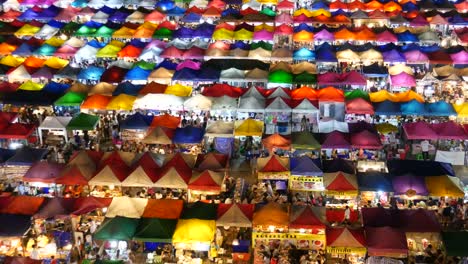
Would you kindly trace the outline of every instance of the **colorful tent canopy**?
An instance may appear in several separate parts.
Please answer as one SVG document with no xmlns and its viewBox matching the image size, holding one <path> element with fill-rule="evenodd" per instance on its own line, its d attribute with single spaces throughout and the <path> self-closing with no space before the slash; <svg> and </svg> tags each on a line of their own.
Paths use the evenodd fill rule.
<svg viewBox="0 0 468 264">
<path fill-rule="evenodd" d="M 64 166 L 63 164 L 51 163 L 46 161 L 42 161 L 36 163 L 31 166 L 23 178 L 24 181 L 32 182 L 53 183 L 59 176 Z"/>
<path fill-rule="evenodd" d="M 187 219 L 182 219 L 177 222 L 176 229 L 172 238 L 172 242 L 176 244 L 179 243 L 191 244 L 192 243 L 210 243 L 214 238 L 215 233 L 216 229 L 216 225 L 214 220 Z"/>
<path fill-rule="evenodd" d="M 251 204 L 220 204 L 218 207 L 218 212 L 216 222 L 216 226 L 225 226 L 246 227 L 252 227 L 252 221 L 254 210 L 255 205 Z"/>
<path fill-rule="evenodd" d="M 322 171 L 315 162 L 314 160 L 309 157 L 305 156 L 301 156 L 303 157 L 292 158 L 290 159 L 291 165 L 291 173 L 292 175 L 313 176 L 320 176 L 324 173 Z"/>
<path fill-rule="evenodd" d="M 287 205 L 271 202 L 261 207 L 257 204 L 258 211 L 257 209 L 254 214 L 252 223 L 255 228 L 262 229 L 266 229 L 273 225 L 276 229 L 283 228 L 287 228 L 289 224 L 289 209 Z"/>
<path fill-rule="evenodd" d="M 408 253 L 407 243 L 405 234 L 401 231 L 395 228 L 389 227 L 365 227 L 366 238 L 366 242 L 368 250 L 368 254 L 371 256 L 397 257 L 397 258 L 406 257 Z M 382 239 L 383 236 L 386 239 Z"/>
<path fill-rule="evenodd" d="M 444 197 L 464 197 L 464 192 L 459 179 L 451 176 L 444 175 L 442 176 L 437 176 L 425 177 L 425 182 L 430 196 Z"/>
<path fill-rule="evenodd" d="M 144 218 L 141 218 L 135 232 L 133 239 L 141 241 L 160 242 L 172 242 L 172 237 L 175 231 L 177 223 L 177 220 L 173 219 Z"/>
<path fill-rule="evenodd" d="M 114 197 L 107 211 L 106 216 L 108 218 L 122 217 L 129 218 L 140 218 L 144 211 L 148 201 L 148 199 L 139 198 L 119 197 Z"/>
<path fill-rule="evenodd" d="M 83 113 L 81 113 L 76 116 L 72 118 L 72 120 L 68 123 L 67 128 L 69 130 L 94 130 L 96 127 L 99 121 L 99 117 L 97 116 L 87 114 Z"/>
<path fill-rule="evenodd" d="M 183 209 L 183 200 L 159 199 L 149 199 L 142 216 L 144 218 L 148 218 L 171 219 L 178 219 L 180 216 Z"/>
<path fill-rule="evenodd" d="M 137 219 L 118 216 L 114 218 L 107 218 L 102 224 L 99 228 L 94 235 L 94 238 L 98 240 L 119 240 L 128 241 L 133 239 L 135 233 L 138 226 L 139 220 Z"/>
<path fill-rule="evenodd" d="M 366 243 L 363 229 L 336 228 L 330 228 L 326 230 L 327 240 L 327 246 L 334 247 L 357 248 L 364 248 L 366 245 Z"/>
<path fill-rule="evenodd" d="M 319 212 L 314 208 L 310 206 L 294 205 L 291 209 L 289 224 L 289 229 L 302 229 L 313 230 L 312 233 L 323 233 L 326 225 L 322 222 L 318 216 Z M 316 230 L 319 229 L 320 231 Z"/>
</svg>

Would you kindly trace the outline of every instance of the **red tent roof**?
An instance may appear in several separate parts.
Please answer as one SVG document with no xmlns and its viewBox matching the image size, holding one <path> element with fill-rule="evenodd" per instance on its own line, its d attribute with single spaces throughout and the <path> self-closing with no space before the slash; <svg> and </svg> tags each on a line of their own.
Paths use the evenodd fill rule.
<svg viewBox="0 0 468 264">
<path fill-rule="evenodd" d="M 193 178 L 191 180 L 189 184 L 189 189 L 201 191 L 214 191 L 218 192 L 221 191 L 222 178 L 219 179 L 220 174 L 212 171 L 206 170 L 201 173 Z"/>
<path fill-rule="evenodd" d="M 357 229 L 355 230 L 347 228 L 329 228 L 326 232 L 327 246 L 336 247 L 365 247 L 366 243 L 365 242 L 364 229 Z"/>
<path fill-rule="evenodd" d="M 125 161 L 123 160 L 118 151 L 114 151 L 108 156 L 101 160 L 99 164 L 99 170 L 106 166 L 107 165 L 111 165 L 122 164 L 126 165 Z"/>
<path fill-rule="evenodd" d="M 260 171 L 263 172 L 279 172 L 288 171 L 289 169 L 283 166 L 279 160 L 277 155 L 271 155 L 269 159 L 265 165 Z"/>
<path fill-rule="evenodd" d="M 28 257 L 14 257 L 6 256 L 3 263 L 6 264 L 41 264 L 42 262 L 42 260 L 34 260 Z"/>
<path fill-rule="evenodd" d="M 7 139 L 25 139 L 29 137 L 34 131 L 36 128 L 36 126 L 32 124 L 13 123 L 8 126 L 0 131 L 0 138 Z"/>
<path fill-rule="evenodd" d="M 44 201 L 45 197 L 23 196 L 16 196 L 12 198 L 12 199 L 8 204 L 7 206 L 1 207 L 0 208 L 0 213 L 11 214 L 32 215 L 36 213 L 37 212 Z"/>
<path fill-rule="evenodd" d="M 64 167 L 64 164 L 54 163 L 46 161 L 39 161 L 32 165 L 26 173 L 23 178 L 24 181 L 33 182 L 50 183 L 54 183 L 61 173 Z"/>
<path fill-rule="evenodd" d="M 232 206 L 237 206 L 242 212 L 249 220 L 252 220 L 255 208 L 255 205 L 253 204 L 219 204 L 217 210 L 217 219 L 218 219 L 224 215 Z"/>
<path fill-rule="evenodd" d="M 201 93 L 205 96 L 216 97 L 228 96 L 231 97 L 236 98 L 240 97 L 242 94 L 242 89 L 238 87 L 233 86 L 226 84 L 222 84 L 218 83 L 213 85 L 206 87 L 203 88 L 203 92 Z"/>
<path fill-rule="evenodd" d="M 357 188 L 352 185 L 346 178 L 342 172 L 337 172 L 337 176 L 336 177 L 326 188 L 328 190 L 338 191 L 342 191 L 357 190 Z"/>
<path fill-rule="evenodd" d="M 55 183 L 59 184 L 68 185 L 88 185 L 88 179 L 83 174 L 79 166 L 75 165 L 72 165 L 68 167 L 63 171 L 61 176 L 55 180 Z"/>
<path fill-rule="evenodd" d="M 91 196 L 87 197 L 84 197 L 76 198 L 73 209 L 73 213 L 72 211 L 71 214 L 76 215 L 81 215 L 89 213 L 97 209 L 108 207 L 111 203 L 112 202 L 112 198 L 99 198 Z"/>
<path fill-rule="evenodd" d="M 292 212 L 295 212 L 297 210 L 302 212 L 295 217 L 292 214 L 289 225 L 289 228 L 300 229 L 321 229 L 325 228 L 325 224 L 318 218 L 312 210 L 310 206 L 302 206 L 298 208 L 294 207 L 293 208 Z"/>
<path fill-rule="evenodd" d="M 372 104 L 369 103 L 369 102 L 362 98 L 357 98 L 350 100 L 346 101 L 346 113 L 355 114 L 367 114 L 372 115 L 374 114 L 374 110 Z"/>
<path fill-rule="evenodd" d="M 153 127 L 162 126 L 160 127 L 165 127 L 173 129 L 176 129 L 179 125 L 180 121 L 180 117 L 173 116 L 168 114 L 163 114 L 165 115 L 154 116 L 153 120 L 150 126 Z"/>
</svg>

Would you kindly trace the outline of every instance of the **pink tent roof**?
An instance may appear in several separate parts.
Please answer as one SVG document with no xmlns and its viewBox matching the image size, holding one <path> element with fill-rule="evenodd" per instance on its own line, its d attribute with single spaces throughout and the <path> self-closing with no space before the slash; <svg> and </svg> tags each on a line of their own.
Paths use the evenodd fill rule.
<svg viewBox="0 0 468 264">
<path fill-rule="evenodd" d="M 54 56 L 61 57 L 61 58 L 65 58 L 73 56 L 78 50 L 79 49 L 68 45 L 64 45 L 55 51 Z"/>
<path fill-rule="evenodd" d="M 76 16 L 78 14 L 79 10 L 70 6 L 65 9 L 62 10 L 54 19 L 58 21 L 69 21 L 73 20 Z"/>
<path fill-rule="evenodd" d="M 281 1 L 281 2 L 277 4 L 277 9 L 280 10 L 290 10 L 294 9 L 295 5 L 294 2 L 288 1 L 289 0 L 285 0 Z"/>
<path fill-rule="evenodd" d="M 199 59 L 204 57 L 205 51 L 205 50 L 198 47 L 193 47 L 188 50 L 187 50 L 183 53 L 182 57 L 186 59 Z"/>
<path fill-rule="evenodd" d="M 420 14 L 418 15 L 411 21 L 410 20 L 410 25 L 413 26 L 424 26 L 429 24 L 427 20 Z"/>
<path fill-rule="evenodd" d="M 379 42 L 397 42 L 398 40 L 396 36 L 391 32 L 387 30 L 384 31 L 376 35 L 376 40 Z"/>
<path fill-rule="evenodd" d="M 450 54 L 450 56 L 454 64 L 468 64 L 468 52 L 464 50 L 462 50 L 458 52 L 453 54 Z"/>
<path fill-rule="evenodd" d="M 429 61 L 427 55 L 418 50 L 413 50 L 411 51 L 405 52 L 404 55 L 405 58 L 408 63 L 419 63 L 424 62 L 424 63 Z"/>
<path fill-rule="evenodd" d="M 179 58 L 183 57 L 184 51 L 179 49 L 174 46 L 171 46 L 163 51 L 160 55 L 160 57 L 167 58 Z"/>
<path fill-rule="evenodd" d="M 343 74 L 342 79 L 344 76 L 344 84 L 353 85 L 367 85 L 367 81 L 366 78 L 356 71 L 350 71 L 350 72 Z"/>
<path fill-rule="evenodd" d="M 391 76 L 391 84 L 392 86 L 403 87 L 413 87 L 417 85 L 413 76 L 405 72 L 401 72 L 400 74 L 394 75 Z"/>
<path fill-rule="evenodd" d="M 347 135 L 341 132 L 337 131 L 333 131 L 326 136 L 326 138 L 322 144 L 322 149 L 348 149 L 351 147 L 350 144 L 346 138 Z"/>
<path fill-rule="evenodd" d="M 411 140 L 416 139 L 422 140 L 423 139 L 434 140 L 438 139 L 438 136 L 436 132 L 432 129 L 430 125 L 424 122 L 420 121 L 419 122 L 409 123 L 407 123 L 403 125 L 403 129 L 405 133 L 407 138 Z"/>
<path fill-rule="evenodd" d="M 318 32 L 314 34 L 314 39 L 317 40 L 334 40 L 335 38 L 334 34 L 329 32 L 328 30 L 324 29 L 323 29 Z"/>
<path fill-rule="evenodd" d="M 159 22 L 163 21 L 166 17 L 166 15 L 156 10 L 155 10 L 149 14 L 145 17 L 145 21 L 154 22 Z"/>
<path fill-rule="evenodd" d="M 226 4 L 224 1 L 220 0 L 214 0 L 210 2 L 209 1 L 208 7 L 213 7 L 217 9 L 223 10 L 225 8 Z"/>
<path fill-rule="evenodd" d="M 273 38 L 273 33 L 268 31 L 264 29 L 262 29 L 262 30 L 254 32 L 253 39 L 256 40 L 272 40 Z"/>
<path fill-rule="evenodd" d="M 276 27 L 275 30 L 275 34 L 280 35 L 289 35 L 293 34 L 293 27 L 285 24 L 281 24 L 281 25 Z"/>
<path fill-rule="evenodd" d="M 447 25 L 448 25 L 448 24 L 447 20 L 443 17 L 441 15 L 437 14 L 437 15 L 433 17 L 430 21 L 430 24 Z"/>
<path fill-rule="evenodd" d="M 200 69 L 201 63 L 190 60 L 186 60 L 181 63 L 177 65 L 176 70 L 178 71 L 184 68 L 189 68 L 194 70 L 198 70 Z"/>
<path fill-rule="evenodd" d="M 357 114 L 368 114 L 372 115 L 374 114 L 374 110 L 372 104 L 362 98 L 357 98 L 350 100 L 346 101 L 346 113 Z"/>
<path fill-rule="evenodd" d="M 447 139 L 462 140 L 466 140 L 468 137 L 463 127 L 456 123 L 452 121 L 447 122 L 435 124 L 431 124 L 432 129 L 438 134 L 439 139 Z"/>
<path fill-rule="evenodd" d="M 293 19 L 292 18 L 289 14 L 285 13 L 281 13 L 280 15 L 276 16 L 275 21 L 275 23 L 289 24 L 293 23 Z"/>
<path fill-rule="evenodd" d="M 374 149 L 380 149 L 382 148 L 382 144 L 378 135 L 370 132 L 367 130 L 360 131 L 362 132 L 352 134 L 351 137 L 351 144 L 353 148 Z"/>
</svg>

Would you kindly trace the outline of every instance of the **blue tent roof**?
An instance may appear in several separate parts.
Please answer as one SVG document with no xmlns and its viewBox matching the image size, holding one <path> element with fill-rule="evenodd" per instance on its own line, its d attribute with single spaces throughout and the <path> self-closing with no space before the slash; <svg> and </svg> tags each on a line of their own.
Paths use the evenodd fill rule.
<svg viewBox="0 0 468 264">
<path fill-rule="evenodd" d="M 192 38 L 195 31 L 194 29 L 188 27 L 184 27 L 182 26 L 173 32 L 173 38 Z"/>
<path fill-rule="evenodd" d="M 236 16 L 240 15 L 240 11 L 237 9 L 235 9 L 231 7 L 227 9 L 222 12 L 221 16 L 223 17 L 230 16 L 228 15 Z"/>
<path fill-rule="evenodd" d="M 237 41 L 233 43 L 230 46 L 230 50 L 239 49 L 246 50 L 250 50 L 250 45 L 251 44 L 247 43 L 241 41 Z"/>
<path fill-rule="evenodd" d="M 380 103 L 375 103 L 374 106 L 374 110 L 376 115 L 401 115 L 400 104 L 386 100 Z"/>
<path fill-rule="evenodd" d="M 336 62 L 338 61 L 332 48 L 328 43 L 326 43 L 322 45 L 317 49 L 316 50 L 316 61 L 327 62 Z"/>
<path fill-rule="evenodd" d="M 400 109 L 403 115 L 427 115 L 428 113 L 424 103 L 421 103 L 416 100 L 411 100 L 411 101 L 403 103 L 400 105 Z"/>
<path fill-rule="evenodd" d="M 172 16 L 182 16 L 184 15 L 186 10 L 178 6 L 175 6 L 175 7 L 167 11 L 166 14 Z"/>
<path fill-rule="evenodd" d="M 152 122 L 153 116 L 148 116 L 142 115 L 142 114 L 137 112 L 137 113 L 127 117 L 126 119 L 122 121 L 120 125 L 121 129 L 131 129 L 146 130 Z"/>
<path fill-rule="evenodd" d="M 416 35 L 415 35 L 408 31 L 405 31 L 397 35 L 398 41 L 401 42 L 418 42 L 419 40 Z"/>
<path fill-rule="evenodd" d="M 138 67 L 135 67 L 126 73 L 125 77 L 123 78 L 126 80 L 147 80 L 148 77 L 151 72 L 151 70 L 147 70 L 140 68 L 142 67 L 136 66 Z"/>
<path fill-rule="evenodd" d="M 309 32 L 313 32 L 314 30 L 314 28 L 313 27 L 308 25 L 304 23 L 299 24 L 298 26 L 294 27 L 294 33 L 300 32 L 300 31 L 304 30 Z"/>
<path fill-rule="evenodd" d="M 97 29 L 103 26 L 104 24 L 91 20 L 92 21 L 89 21 L 85 23 L 84 22 L 84 26 L 86 26 L 90 28 L 94 28 Z"/>
<path fill-rule="evenodd" d="M 52 93 L 56 93 L 61 94 L 65 92 L 70 86 L 70 84 L 59 83 L 51 81 L 52 82 L 48 82 L 46 86 L 43 89 L 44 91 Z"/>
<path fill-rule="evenodd" d="M 198 71 L 193 69 L 187 68 L 183 68 L 183 69 L 176 71 L 172 77 L 172 80 L 177 81 L 192 81 L 196 78 Z"/>
<path fill-rule="evenodd" d="M 457 114 L 454 109 L 452 105 L 444 101 L 437 101 L 439 102 L 425 104 L 430 115 L 435 116 L 456 116 Z"/>
<path fill-rule="evenodd" d="M 399 48 L 401 52 L 405 52 L 412 51 L 416 50 L 421 51 L 421 47 L 416 43 L 411 43 L 407 45 L 398 46 L 398 48 Z"/>
<path fill-rule="evenodd" d="M 409 174 L 412 174 L 416 176 L 435 176 L 446 175 L 455 176 L 455 173 L 451 164 L 442 162 L 431 161 L 409 160 L 388 160 L 387 163 L 388 172 L 394 176 Z"/>
<path fill-rule="evenodd" d="M 129 13 L 125 12 L 118 10 L 120 11 L 118 11 L 114 13 L 110 16 L 109 15 L 108 21 L 118 22 L 120 23 L 125 21 L 125 20 L 129 15 Z"/>
<path fill-rule="evenodd" d="M 311 7 L 312 10 L 324 9 L 327 10 L 329 9 L 329 6 L 323 1 L 316 1 L 318 2 L 314 2 Z"/>
<path fill-rule="evenodd" d="M 201 128 L 189 126 L 182 128 L 177 128 L 174 135 L 173 140 L 174 143 L 179 144 L 196 144 L 201 142 L 203 138 L 204 134 L 204 130 Z"/>
<path fill-rule="evenodd" d="M 429 53 L 438 51 L 442 48 L 436 44 L 432 44 L 434 45 L 424 46 L 420 46 L 420 51 L 424 53 Z"/>
<path fill-rule="evenodd" d="M 161 9 L 163 11 L 169 10 L 175 7 L 175 3 L 173 1 L 167 0 L 162 0 L 157 3 L 156 3 L 155 7 Z"/>
<path fill-rule="evenodd" d="M 181 22 L 191 23 L 195 23 L 200 21 L 201 17 L 201 15 L 194 13 L 189 13 L 189 14 L 185 16 L 181 19 L 183 21 Z"/>
<path fill-rule="evenodd" d="M 301 156 L 303 157 L 297 157 L 291 158 L 290 163 L 291 173 L 292 175 L 313 176 L 319 176 L 324 175 L 322 171 L 316 164 L 312 159 L 306 156 Z"/>
<path fill-rule="evenodd" d="M 40 14 L 31 9 L 28 9 L 20 15 L 17 19 L 21 21 L 30 21 L 36 19 L 38 16 Z"/>
<path fill-rule="evenodd" d="M 373 191 L 394 192 L 393 188 L 392 179 L 391 175 L 387 173 L 377 172 L 361 172 L 357 174 L 358 185 L 359 191 Z"/>
<path fill-rule="evenodd" d="M 101 42 L 94 39 L 90 41 L 86 44 L 88 45 L 99 49 L 105 47 L 107 44 L 107 42 L 103 41 Z"/>
<path fill-rule="evenodd" d="M 388 68 L 383 66 L 381 66 L 377 63 L 376 63 L 366 66 L 363 67 L 363 74 L 370 77 L 383 77 L 388 75 Z"/>
<path fill-rule="evenodd" d="M 65 23 L 54 20 L 50 20 L 47 24 L 52 27 L 58 28 L 61 29 L 65 24 Z"/>
<path fill-rule="evenodd" d="M 57 49 L 57 47 L 52 46 L 48 44 L 43 44 L 42 46 L 37 49 L 33 52 L 34 55 L 45 56 L 53 56 L 53 55 Z"/>
<path fill-rule="evenodd" d="M 102 7 L 98 10 L 104 13 L 109 15 L 114 13 L 115 11 L 116 10 L 107 6 L 104 6 Z"/>
<path fill-rule="evenodd" d="M 0 221 L 3 225 L 0 225 L 0 236 L 3 237 L 21 237 L 24 235 L 31 225 L 31 216 L 27 215 L 5 214 L 0 214 Z"/>
<path fill-rule="evenodd" d="M 32 164 L 41 160 L 45 157 L 49 150 L 45 149 L 38 149 L 26 147 L 24 147 L 16 151 L 15 155 L 6 161 L 5 164 L 11 166 L 31 166 Z"/>
<path fill-rule="evenodd" d="M 105 70 L 106 69 L 94 66 L 90 66 L 87 68 L 82 69 L 78 75 L 77 74 L 77 79 L 86 80 L 90 80 L 99 81 L 101 77 Z"/>
<path fill-rule="evenodd" d="M 349 13 L 341 9 L 338 9 L 338 10 L 331 12 L 331 16 L 334 17 L 338 15 L 343 15 L 348 16 L 349 14 Z"/>
<path fill-rule="evenodd" d="M 26 43 L 24 43 L 22 44 L 12 52 L 13 55 L 24 56 L 30 56 L 32 55 L 33 47 L 32 47 Z"/>
<path fill-rule="evenodd" d="M 448 19 L 448 22 L 453 25 L 466 26 L 468 25 L 468 21 L 462 17 L 458 14 L 457 14 L 452 17 Z"/>
<path fill-rule="evenodd" d="M 176 70 L 178 64 L 171 61 L 167 59 L 164 60 L 160 63 L 157 65 L 156 65 L 155 69 L 164 68 L 170 70 Z"/>
<path fill-rule="evenodd" d="M 404 11 L 409 12 L 419 10 L 419 7 L 415 4 L 409 1 L 409 2 L 406 3 L 402 5 L 403 12 Z"/>
<path fill-rule="evenodd" d="M 392 49 L 394 50 L 384 52 L 382 53 L 383 59 L 386 62 L 406 62 L 406 61 L 405 57 L 401 54 L 395 49 Z"/>
<path fill-rule="evenodd" d="M 313 51 L 306 49 L 308 48 L 302 47 L 301 49 L 297 50 L 293 53 L 293 59 L 296 60 L 313 60 L 315 59 L 315 55 Z"/>
<path fill-rule="evenodd" d="M 194 81 L 203 82 L 210 82 L 208 81 L 214 82 L 218 81 L 220 77 L 220 70 L 209 67 L 202 67 L 198 72 L 198 74 Z"/>
<path fill-rule="evenodd" d="M 74 1 L 70 4 L 74 7 L 83 8 L 87 6 L 87 2 L 89 1 L 86 0 L 76 0 Z"/>
<path fill-rule="evenodd" d="M 0 148 L 0 164 L 2 164 L 7 160 L 14 156 L 15 154 L 15 150 L 7 149 Z"/>
<path fill-rule="evenodd" d="M 149 44 L 146 42 L 141 41 L 140 39 L 132 39 L 129 44 L 134 46 L 138 48 L 143 48 L 147 45 Z"/>
<path fill-rule="evenodd" d="M 125 94 L 135 96 L 137 96 L 140 89 L 141 91 L 142 87 L 143 86 L 133 84 L 130 82 L 121 82 L 123 83 L 119 83 L 113 93 L 113 96 L 116 96 L 121 94 Z"/>
</svg>

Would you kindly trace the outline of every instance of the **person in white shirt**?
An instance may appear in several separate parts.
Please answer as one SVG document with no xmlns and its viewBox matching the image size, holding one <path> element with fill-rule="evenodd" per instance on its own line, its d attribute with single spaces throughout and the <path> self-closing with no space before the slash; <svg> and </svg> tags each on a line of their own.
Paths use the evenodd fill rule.
<svg viewBox="0 0 468 264">
<path fill-rule="evenodd" d="M 422 142 L 421 140 L 421 144 L 420 142 L 423 158 L 424 160 L 428 160 L 429 156 L 428 151 L 429 153 L 429 145 L 430 145 L 428 140 L 423 140 Z"/>
<path fill-rule="evenodd" d="M 350 210 L 349 206 L 346 206 L 346 208 L 344 214 L 344 224 L 346 225 L 350 224 Z"/>
<path fill-rule="evenodd" d="M 30 258 L 34 260 L 40 260 L 39 253 L 39 252 L 36 245 L 33 245 L 32 248 L 31 255 L 30 253 Z"/>
</svg>

